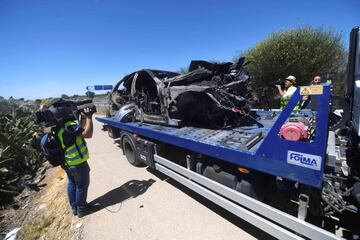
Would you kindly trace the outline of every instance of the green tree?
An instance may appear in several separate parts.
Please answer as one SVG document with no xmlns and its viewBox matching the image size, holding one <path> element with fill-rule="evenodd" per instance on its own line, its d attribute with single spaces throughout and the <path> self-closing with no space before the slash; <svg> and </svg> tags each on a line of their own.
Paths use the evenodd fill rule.
<svg viewBox="0 0 360 240">
<path fill-rule="evenodd" d="M 62 94 L 61 97 L 63 99 L 69 99 L 69 96 L 65 94 Z"/>
<path fill-rule="evenodd" d="M 257 44 L 254 48 L 249 49 L 245 54 L 248 63 L 248 69 L 252 77 L 252 84 L 259 94 L 261 89 L 269 85 L 272 81 L 292 75 L 296 76 L 297 80 L 297 85 L 308 85 L 315 75 L 321 75 L 323 83 L 326 79 L 328 73 L 332 73 L 332 79 L 335 93 L 339 94 L 343 88 L 343 83 L 346 70 L 346 53 L 341 34 L 335 32 L 330 30 L 325 30 L 321 28 L 301 27 L 296 29 L 284 30 L 273 33 L 266 39 Z M 272 94 L 276 94 L 274 90 Z"/>
<path fill-rule="evenodd" d="M 85 93 L 87 97 L 92 98 L 96 97 L 95 96 L 95 93 L 91 91 L 88 91 Z"/>
</svg>

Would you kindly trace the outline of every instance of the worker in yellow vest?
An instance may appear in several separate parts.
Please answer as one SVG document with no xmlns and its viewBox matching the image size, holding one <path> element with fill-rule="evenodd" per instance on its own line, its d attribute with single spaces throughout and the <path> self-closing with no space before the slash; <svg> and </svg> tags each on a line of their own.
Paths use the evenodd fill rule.
<svg viewBox="0 0 360 240">
<path fill-rule="evenodd" d="M 280 95 L 281 106 L 280 107 L 282 110 L 287 105 L 290 100 L 292 96 L 295 92 L 297 88 L 295 87 L 296 83 L 296 78 L 295 76 L 289 75 L 285 80 L 285 87 L 284 91 L 281 87 L 281 85 L 276 85 Z M 294 110 L 298 110 L 299 108 L 298 104 L 297 106 L 295 106 Z"/>
<path fill-rule="evenodd" d="M 89 108 L 84 108 L 84 114 L 86 117 L 86 122 L 84 128 L 80 127 L 75 121 L 66 121 L 64 126 L 59 129 L 57 133 L 59 139 L 63 149 L 64 149 L 65 161 L 64 165 L 62 166 L 66 172 L 68 177 L 68 183 L 67 188 L 68 198 L 73 214 L 82 217 L 86 215 L 90 212 L 90 208 L 87 203 L 86 199 L 90 180 L 89 174 L 90 168 L 87 162 L 89 158 L 88 148 L 84 139 L 92 137 L 93 131 L 92 113 Z"/>
</svg>

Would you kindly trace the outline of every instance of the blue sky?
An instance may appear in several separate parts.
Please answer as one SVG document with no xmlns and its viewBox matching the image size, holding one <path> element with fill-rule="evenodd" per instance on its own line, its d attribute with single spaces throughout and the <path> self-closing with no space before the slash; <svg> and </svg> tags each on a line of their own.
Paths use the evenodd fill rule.
<svg viewBox="0 0 360 240">
<path fill-rule="evenodd" d="M 0 96 L 31 99 L 60 96 L 62 94 L 84 94 L 88 85 L 105 84 L 113 84 L 128 73 L 144 68 L 152 68 L 177 71 L 182 67 L 187 67 L 192 59 L 227 61 L 233 59 L 237 52 L 241 52 L 253 46 L 274 31 L 307 25 L 314 27 L 322 26 L 326 29 L 333 29 L 343 34 L 344 44 L 348 44 L 348 35 L 352 27 L 360 24 L 360 0 L 330 0 L 316 1 L 312 0 L 292 1 L 288 0 L 216 1 L 133 1 L 89 0 L 85 1 L 55 0 L 0 0 Z"/>
</svg>

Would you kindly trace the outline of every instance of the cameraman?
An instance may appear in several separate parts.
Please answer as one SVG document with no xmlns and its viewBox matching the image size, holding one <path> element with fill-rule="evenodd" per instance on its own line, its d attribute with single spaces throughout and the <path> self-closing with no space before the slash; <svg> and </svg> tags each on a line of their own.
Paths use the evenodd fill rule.
<svg viewBox="0 0 360 240">
<path fill-rule="evenodd" d="M 90 179 L 89 174 L 90 168 L 87 162 L 89 155 L 87 147 L 84 138 L 91 138 L 93 133 L 93 125 L 92 116 L 93 112 L 88 108 L 84 108 L 82 113 L 86 118 L 85 128 L 80 127 L 75 121 L 66 121 L 64 128 L 60 127 L 57 132 L 59 138 L 63 148 L 65 151 L 65 163 L 63 167 L 67 174 L 68 178 L 68 183 L 67 188 L 68 198 L 73 214 L 81 218 L 91 212 L 86 200 Z"/>
<path fill-rule="evenodd" d="M 294 76 L 290 75 L 285 79 L 285 87 L 284 91 L 281 87 L 281 85 L 275 85 L 279 92 L 280 96 L 281 105 L 280 108 L 283 109 L 287 105 L 297 88 L 295 87 L 296 83 L 296 79 Z M 298 109 L 298 106 L 297 106 L 293 109 L 296 110 Z"/>
</svg>

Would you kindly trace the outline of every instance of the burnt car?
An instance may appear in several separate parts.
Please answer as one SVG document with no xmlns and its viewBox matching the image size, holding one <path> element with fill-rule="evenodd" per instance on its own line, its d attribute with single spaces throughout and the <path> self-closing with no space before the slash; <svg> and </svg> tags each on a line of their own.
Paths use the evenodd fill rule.
<svg viewBox="0 0 360 240">
<path fill-rule="evenodd" d="M 117 111 L 116 116 L 121 122 L 134 121 L 138 121 L 175 126 L 196 126 L 208 128 L 225 128 L 231 126 L 242 126 L 254 121 L 254 116 L 251 115 L 249 109 L 258 103 L 258 99 L 251 87 L 249 75 L 244 67 L 245 58 L 240 58 L 238 62 L 212 63 L 204 61 L 192 61 L 189 67 L 189 72 L 185 74 L 181 74 L 174 72 L 159 70 L 145 69 L 129 74 L 119 81 L 114 87 L 110 95 L 109 100 L 113 111 Z"/>
</svg>

